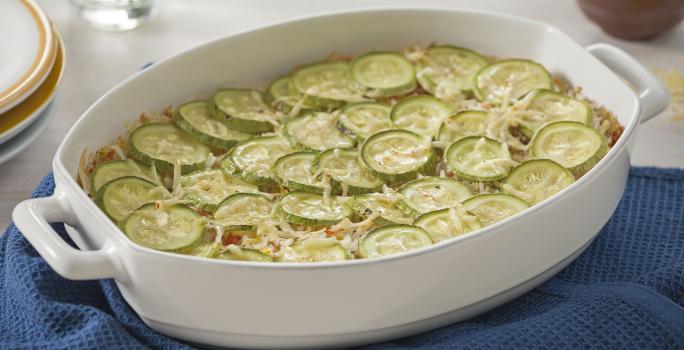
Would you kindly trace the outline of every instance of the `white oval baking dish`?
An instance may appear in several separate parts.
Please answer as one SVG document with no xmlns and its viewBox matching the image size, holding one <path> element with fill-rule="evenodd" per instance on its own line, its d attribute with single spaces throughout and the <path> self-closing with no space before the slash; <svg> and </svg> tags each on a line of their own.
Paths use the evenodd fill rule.
<svg viewBox="0 0 684 350">
<path fill-rule="evenodd" d="M 622 196 L 629 170 L 630 152 L 639 124 L 663 110 L 670 99 L 661 84 L 641 65 L 618 48 L 602 44 L 583 48 L 553 26 L 535 21 L 493 13 L 427 8 L 392 8 L 346 11 L 290 21 L 233 35 L 195 48 L 158 63 L 124 81 L 96 102 L 75 124 L 59 148 L 53 162 L 56 187 L 53 197 L 24 201 L 15 208 L 12 219 L 35 248 L 60 275 L 72 279 L 114 278 L 125 299 L 146 324 L 165 334 L 192 342 L 221 346 L 259 348 L 314 348 L 360 344 L 413 334 L 473 316 L 516 297 L 543 282 L 572 261 L 588 245 L 610 217 Z M 236 82 L 265 82 L 287 71 L 294 65 L 318 60 L 332 52 L 355 54 L 374 49 L 395 49 L 426 42 L 456 44 L 501 57 L 527 57 L 543 63 L 551 72 L 565 76 L 588 95 L 614 112 L 625 127 L 622 137 L 604 159 L 584 177 L 555 196 L 526 211 L 474 233 L 416 251 L 385 258 L 334 263 L 291 263 L 269 264 L 211 260 L 151 250 L 130 242 L 75 183 L 78 160 L 84 147 L 92 151 L 109 142 L 122 132 L 124 123 L 144 111 L 156 111 Z M 64 222 L 74 227 L 69 233 L 81 250 L 71 248 L 55 234 L 47 222 Z M 613 71 L 633 83 L 636 94 Z"/>
</svg>

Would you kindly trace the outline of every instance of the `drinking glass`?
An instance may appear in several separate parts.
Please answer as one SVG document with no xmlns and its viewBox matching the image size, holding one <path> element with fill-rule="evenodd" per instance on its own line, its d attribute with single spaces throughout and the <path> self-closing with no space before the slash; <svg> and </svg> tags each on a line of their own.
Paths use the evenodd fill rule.
<svg viewBox="0 0 684 350">
<path fill-rule="evenodd" d="M 154 15 L 157 3 L 157 0 L 69 0 L 74 6 L 80 17 L 92 26 L 98 29 L 108 31 L 124 31 L 133 29 L 148 21 Z"/>
</svg>

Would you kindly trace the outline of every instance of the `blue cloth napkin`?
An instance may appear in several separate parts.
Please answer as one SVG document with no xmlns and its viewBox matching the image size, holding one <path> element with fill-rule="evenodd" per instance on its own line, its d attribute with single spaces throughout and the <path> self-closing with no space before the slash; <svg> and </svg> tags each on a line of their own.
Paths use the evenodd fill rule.
<svg viewBox="0 0 684 350">
<path fill-rule="evenodd" d="M 370 349 L 473 349 L 477 348 L 566 349 L 684 349 L 684 170 L 645 168 L 633 168 L 624 197 L 615 214 L 592 245 L 572 264 L 542 286 L 511 302 L 470 320 L 419 335 L 366 347 Z M 189 348 L 193 346 L 162 335 L 146 327 L 126 303 L 111 280 L 77 282 L 66 280 L 57 275 L 35 251 L 12 224 L 0 240 L 0 349 L 30 348 L 69 349 L 100 348 L 153 348 L 168 349 Z M 35 197 L 49 196 L 54 191 L 53 175 L 47 175 L 32 195 Z M 62 225 L 55 225 L 59 232 L 66 238 Z"/>
</svg>

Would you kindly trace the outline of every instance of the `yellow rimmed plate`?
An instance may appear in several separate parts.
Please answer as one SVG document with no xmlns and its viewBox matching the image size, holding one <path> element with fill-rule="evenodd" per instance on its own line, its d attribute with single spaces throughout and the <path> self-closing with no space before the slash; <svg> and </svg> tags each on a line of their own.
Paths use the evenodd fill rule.
<svg viewBox="0 0 684 350">
<path fill-rule="evenodd" d="M 56 29 L 50 33 L 53 33 L 56 43 L 57 52 L 52 69 L 46 77 L 41 85 L 28 97 L 8 111 L 4 113 L 0 114 L 0 144 L 4 143 L 29 126 L 35 119 L 39 117 L 48 104 L 54 99 L 57 87 L 61 79 L 64 69 L 64 59 L 65 52 L 63 43 L 59 33 Z"/>
<path fill-rule="evenodd" d="M 1 0 L 0 5 L 0 41 L 3 45 L 0 54 L 0 115 L 20 103 L 34 92 L 43 82 L 50 72 L 55 61 L 57 53 L 57 41 L 53 33 L 51 25 L 46 15 L 33 0 Z"/>
</svg>

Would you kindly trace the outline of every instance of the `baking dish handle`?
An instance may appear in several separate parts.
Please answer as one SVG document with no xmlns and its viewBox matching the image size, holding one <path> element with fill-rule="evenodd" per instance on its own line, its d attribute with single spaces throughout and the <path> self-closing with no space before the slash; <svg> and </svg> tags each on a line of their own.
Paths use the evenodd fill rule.
<svg viewBox="0 0 684 350">
<path fill-rule="evenodd" d="M 641 104 L 641 111 L 640 120 L 642 123 L 656 116 L 667 108 L 670 102 L 670 97 L 667 90 L 660 81 L 647 69 L 633 57 L 624 51 L 612 45 L 602 43 L 598 43 L 585 47 L 588 51 L 612 70 L 619 75 L 630 82 L 636 88 Z"/>
<path fill-rule="evenodd" d="M 73 280 L 83 280 L 109 278 L 114 278 L 123 282 L 122 270 L 117 268 L 116 260 L 116 248 L 107 242 L 98 251 L 84 251 L 74 248 L 65 242 L 55 230 L 50 226 L 50 222 L 69 222 L 72 217 L 65 205 L 65 201 L 57 195 L 49 197 L 26 200 L 20 203 L 14 208 L 12 216 L 14 223 L 24 236 L 38 252 L 57 273 L 66 278 Z"/>
</svg>

